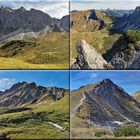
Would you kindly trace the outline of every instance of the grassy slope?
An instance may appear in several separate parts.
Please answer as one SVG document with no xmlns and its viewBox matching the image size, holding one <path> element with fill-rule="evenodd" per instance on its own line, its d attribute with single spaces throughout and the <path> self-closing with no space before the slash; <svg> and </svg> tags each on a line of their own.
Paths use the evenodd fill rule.
<svg viewBox="0 0 140 140">
<path fill-rule="evenodd" d="M 33 109 L 30 110 L 21 112 L 20 112 L 5 114 L 1 114 L 0 117 L 0 125 L 1 129 L 0 132 L 3 132 L 8 133 L 8 137 L 15 139 L 50 139 L 54 138 L 58 139 L 58 138 L 62 139 L 64 138 L 68 138 L 69 134 L 68 132 L 69 126 L 69 115 L 68 96 L 65 96 L 64 98 L 56 102 L 45 102 L 45 101 L 35 105 L 27 106 Z M 64 128 L 65 128 L 65 131 L 61 131 L 48 123 L 50 121 L 54 123 L 58 124 Z M 0 112 L 4 111 L 3 110 L 1 107 Z"/>
<path fill-rule="evenodd" d="M 67 34 L 60 33 L 56 32 L 52 32 L 54 33 L 51 33 L 44 38 L 40 38 L 36 40 L 26 41 L 17 41 L 11 42 L 7 44 L 4 46 L 0 46 L 4 48 L 0 50 L 0 69 L 63 69 L 61 68 L 68 69 L 69 67 L 69 35 Z"/>
<path fill-rule="evenodd" d="M 86 40 L 88 44 L 89 44 L 95 48 L 98 52 L 102 54 L 106 52 L 107 50 L 111 48 L 114 42 L 118 39 L 120 35 L 116 34 L 112 35 L 110 35 L 109 31 L 108 31 L 105 29 L 93 32 L 79 32 L 75 30 L 72 30 L 71 28 L 71 46 L 70 44 L 71 50 L 71 58 L 75 58 L 77 56 L 76 47 L 77 42 L 82 39 Z"/>
<path fill-rule="evenodd" d="M 132 97 L 139 102 L 140 102 L 140 91 L 135 92 L 137 93 L 132 94 Z"/>
<path fill-rule="evenodd" d="M 97 84 L 90 84 L 88 85 L 83 87 L 79 89 L 75 90 L 71 92 L 70 97 L 71 101 L 70 99 L 70 106 L 72 110 L 76 105 L 78 105 L 80 102 L 81 97 L 82 99 L 82 94 L 86 91 L 93 89 L 96 85 Z"/>
</svg>

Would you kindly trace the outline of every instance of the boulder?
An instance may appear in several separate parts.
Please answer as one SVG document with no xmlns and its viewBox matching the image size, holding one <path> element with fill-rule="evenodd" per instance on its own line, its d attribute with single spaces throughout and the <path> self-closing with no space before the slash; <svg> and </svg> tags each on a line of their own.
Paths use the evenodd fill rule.
<svg viewBox="0 0 140 140">
<path fill-rule="evenodd" d="M 72 69 L 106 69 L 111 68 L 111 64 L 110 66 L 104 59 L 101 54 L 98 53 L 93 47 L 88 44 L 87 44 L 85 40 L 80 40 L 77 44 L 76 49 L 77 47 L 77 52 L 78 54 L 76 60 L 71 66 Z"/>
</svg>

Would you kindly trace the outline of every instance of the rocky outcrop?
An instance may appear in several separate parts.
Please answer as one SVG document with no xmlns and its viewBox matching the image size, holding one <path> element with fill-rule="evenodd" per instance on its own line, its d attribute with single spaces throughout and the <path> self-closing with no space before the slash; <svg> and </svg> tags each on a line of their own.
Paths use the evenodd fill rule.
<svg viewBox="0 0 140 140">
<path fill-rule="evenodd" d="M 140 69 L 140 45 L 137 41 L 137 43 L 129 43 L 127 39 L 123 36 L 119 38 L 114 44 L 114 46 L 103 55 L 104 59 L 113 66 L 114 69 Z"/>
<path fill-rule="evenodd" d="M 111 64 L 110 66 L 103 58 L 93 47 L 88 44 L 87 44 L 85 40 L 80 40 L 77 45 L 76 48 L 77 46 L 77 52 L 78 54 L 76 60 L 71 66 L 72 69 L 104 69 L 111 68 Z"/>
<path fill-rule="evenodd" d="M 122 33 L 120 32 L 125 32 L 131 29 L 132 30 L 140 30 L 140 17 L 139 19 L 140 11 L 140 7 L 136 7 L 135 11 L 131 14 L 127 14 L 115 20 L 117 21 L 114 22 L 113 31 L 118 32 Z"/>
<path fill-rule="evenodd" d="M 84 94 L 85 98 L 82 105 L 77 110 L 77 114 L 75 114 L 79 117 L 84 118 L 85 121 L 90 124 L 102 127 L 109 129 L 114 129 L 118 127 L 119 126 L 125 125 L 127 123 L 140 123 L 139 116 L 140 118 L 140 104 L 134 99 L 126 92 L 120 87 L 118 86 L 109 79 L 105 79 L 99 83 L 91 90 L 85 91 Z"/>
<path fill-rule="evenodd" d="M 9 89 L 2 92 L 1 91 L 0 98 L 0 107 L 18 106 L 20 106 L 24 105 L 38 102 L 41 98 L 42 99 L 45 95 L 49 97 L 50 100 L 55 101 L 60 99 L 64 97 L 68 91 L 68 90 L 62 88 L 52 87 L 46 87 L 35 85 L 37 84 L 33 82 L 31 83 L 24 82 L 20 82 L 14 85 Z"/>
</svg>

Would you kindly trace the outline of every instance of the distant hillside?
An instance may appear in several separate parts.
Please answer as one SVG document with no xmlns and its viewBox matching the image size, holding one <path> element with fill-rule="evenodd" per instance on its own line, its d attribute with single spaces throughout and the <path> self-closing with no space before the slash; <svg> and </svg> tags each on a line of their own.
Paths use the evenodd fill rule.
<svg viewBox="0 0 140 140">
<path fill-rule="evenodd" d="M 140 20 L 139 16 L 140 12 L 140 7 L 136 7 L 135 11 L 133 13 L 126 15 L 126 14 L 123 16 L 117 19 L 116 20 L 113 24 L 113 31 L 118 32 L 120 33 L 125 32 L 129 30 L 140 30 Z"/>
<path fill-rule="evenodd" d="M 79 31 L 95 31 L 103 29 L 106 25 L 106 24 L 111 23 L 111 21 L 110 17 L 107 16 L 106 13 L 100 11 L 94 10 L 86 10 L 88 11 L 84 11 L 72 12 L 70 16 L 71 20 L 71 29 L 73 29 Z"/>
</svg>

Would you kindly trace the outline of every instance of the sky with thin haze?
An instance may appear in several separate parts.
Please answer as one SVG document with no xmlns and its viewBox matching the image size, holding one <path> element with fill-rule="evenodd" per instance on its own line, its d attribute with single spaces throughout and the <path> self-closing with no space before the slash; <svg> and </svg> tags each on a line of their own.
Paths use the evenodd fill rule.
<svg viewBox="0 0 140 140">
<path fill-rule="evenodd" d="M 71 79 L 70 83 L 71 85 L 71 90 L 77 89 L 82 86 L 84 85 L 96 83 L 101 81 L 105 79 L 109 79 L 113 81 L 116 84 L 121 87 L 127 92 L 130 94 L 134 93 L 135 92 L 140 90 L 140 71 L 71 71 Z"/>
<path fill-rule="evenodd" d="M 88 1 L 84 0 L 71 0 L 71 11 L 76 10 L 80 10 L 95 9 L 108 9 L 106 8 L 115 9 L 121 9 L 125 10 L 134 9 L 138 6 L 140 6 L 140 0 L 86 0 Z"/>
<path fill-rule="evenodd" d="M 64 16 L 69 14 L 69 2 L 66 0 L 0 0 L 0 8 L 1 6 L 8 7 L 9 7 L 13 9 L 17 9 L 21 7 L 23 7 L 28 10 L 30 10 L 32 8 L 37 9 L 49 14 L 51 17 L 62 18 Z"/>
<path fill-rule="evenodd" d="M 9 88 L 14 84 L 18 82 L 22 82 L 25 81 L 29 83 L 34 82 L 38 85 L 44 86 L 47 87 L 52 87 L 52 86 L 65 88 L 68 89 L 69 89 L 69 72 L 67 71 L 44 71 L 31 71 L 33 70 L 27 71 L 16 71 L 12 70 L 14 71 L 0 71 L 0 91 L 3 91 Z"/>
</svg>

